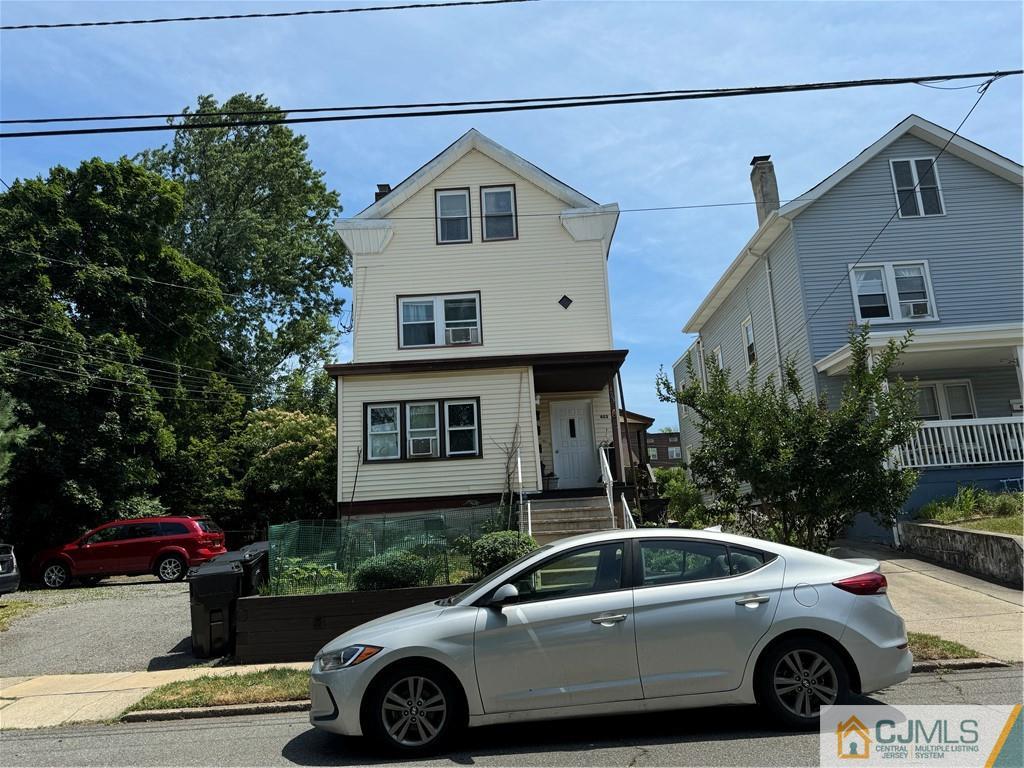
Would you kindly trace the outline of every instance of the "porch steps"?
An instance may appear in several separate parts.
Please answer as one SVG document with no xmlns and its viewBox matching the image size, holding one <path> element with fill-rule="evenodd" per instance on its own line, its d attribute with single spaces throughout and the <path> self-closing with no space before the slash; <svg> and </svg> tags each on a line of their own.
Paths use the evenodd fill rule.
<svg viewBox="0 0 1024 768">
<path fill-rule="evenodd" d="M 611 516 L 605 498 L 601 497 L 567 498 L 535 500 L 531 502 L 531 515 L 533 536 L 539 544 L 544 544 L 563 538 L 612 528 Z"/>
</svg>

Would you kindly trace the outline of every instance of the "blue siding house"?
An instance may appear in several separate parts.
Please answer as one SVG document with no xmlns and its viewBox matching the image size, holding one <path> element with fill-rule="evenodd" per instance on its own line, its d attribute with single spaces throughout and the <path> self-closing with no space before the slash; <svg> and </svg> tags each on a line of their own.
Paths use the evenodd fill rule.
<svg viewBox="0 0 1024 768">
<path fill-rule="evenodd" d="M 756 360 L 759 378 L 780 377 L 784 360 L 793 359 L 805 390 L 835 403 L 841 394 L 849 361 L 847 338 L 850 323 L 870 323 L 873 347 L 914 328 L 914 338 L 902 359 L 901 376 L 917 379 L 922 428 L 894 459 L 921 472 L 920 483 L 906 506 L 907 513 L 933 498 L 951 494 L 963 483 L 998 489 L 1021 481 L 1024 441 L 1022 358 L 1024 354 L 1024 213 L 1021 165 L 913 114 L 801 197 L 780 207 L 773 165 L 768 156 L 754 157 L 751 174 L 759 227 L 682 329 L 698 337 L 673 366 L 677 386 L 686 379 L 688 357 L 697 376 L 705 377 L 704 359 L 714 358 L 739 382 Z M 680 407 L 680 428 L 685 460 L 700 440 L 693 414 Z M 871 538 L 892 538 L 863 516 L 852 533 Z"/>
</svg>

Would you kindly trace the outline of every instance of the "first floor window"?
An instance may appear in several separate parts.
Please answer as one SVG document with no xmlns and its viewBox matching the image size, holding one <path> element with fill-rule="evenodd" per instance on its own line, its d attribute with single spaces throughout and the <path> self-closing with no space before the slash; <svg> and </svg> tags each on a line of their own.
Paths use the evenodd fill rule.
<svg viewBox="0 0 1024 768">
<path fill-rule="evenodd" d="M 515 239 L 517 235 L 517 229 L 514 187 L 509 186 L 503 187 L 481 187 L 481 199 L 483 222 L 483 240 L 489 240 Z"/>
<path fill-rule="evenodd" d="M 448 456 L 476 455 L 479 451 L 478 440 L 478 430 L 477 405 L 476 401 L 445 401 L 445 416 L 447 451 Z"/>
<path fill-rule="evenodd" d="M 724 368 L 724 364 L 721 346 L 716 346 L 713 350 L 713 355 L 715 362 L 717 366 L 720 370 Z"/>
<path fill-rule="evenodd" d="M 657 447 L 652 447 L 647 448 L 648 456 L 649 461 L 658 461 L 658 451 Z"/>
<path fill-rule="evenodd" d="M 917 389 L 918 416 L 923 420 L 935 420 L 972 419 L 976 417 L 972 388 L 969 380 L 956 380 L 952 381 L 920 382 Z"/>
<path fill-rule="evenodd" d="M 926 262 L 896 262 L 879 264 L 859 265 L 852 268 L 851 275 L 857 321 L 871 321 L 895 322 L 936 319 L 935 309 L 931 292 L 930 279 Z"/>
<path fill-rule="evenodd" d="M 412 458 L 435 457 L 439 456 L 439 435 L 438 402 L 433 402 L 407 404 L 408 457 Z"/>
<path fill-rule="evenodd" d="M 682 455 L 681 452 L 681 448 L 677 446 L 668 446 L 668 455 L 669 459 L 681 459 Z"/>
<path fill-rule="evenodd" d="M 747 368 L 750 368 L 756 361 L 756 352 L 754 344 L 754 336 L 752 326 L 752 319 L 748 316 L 743 322 L 741 328 L 741 337 L 746 358 Z"/>
<path fill-rule="evenodd" d="M 368 460 L 396 459 L 400 457 L 400 409 L 398 404 L 369 405 L 367 418 L 368 422 Z"/>
</svg>

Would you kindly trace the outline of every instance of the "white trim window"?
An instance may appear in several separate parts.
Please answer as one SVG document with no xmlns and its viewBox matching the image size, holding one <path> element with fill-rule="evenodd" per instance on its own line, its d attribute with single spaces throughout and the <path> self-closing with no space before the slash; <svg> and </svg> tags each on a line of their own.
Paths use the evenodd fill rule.
<svg viewBox="0 0 1024 768">
<path fill-rule="evenodd" d="M 439 407 L 436 401 L 417 403 L 407 403 L 406 408 L 407 440 L 407 457 L 412 458 L 435 458 L 439 456 Z"/>
<path fill-rule="evenodd" d="M 943 420 L 972 419 L 976 417 L 976 409 L 971 382 L 967 379 L 961 380 L 950 380 L 919 382 L 917 390 L 918 416 L 925 421 Z"/>
<path fill-rule="evenodd" d="M 717 346 L 712 350 L 713 357 L 719 369 L 725 368 L 724 367 L 722 350 L 721 346 Z"/>
<path fill-rule="evenodd" d="M 418 347 L 471 345 L 481 343 L 480 296 L 476 293 L 433 296 L 401 297 L 399 303 L 400 348 Z"/>
<path fill-rule="evenodd" d="M 477 402 L 473 400 L 450 400 L 445 402 L 446 456 L 472 456 L 479 454 L 478 435 L 478 423 Z"/>
<path fill-rule="evenodd" d="M 751 315 L 747 317 L 741 324 L 741 343 L 744 351 L 747 369 L 751 368 L 757 361 Z"/>
<path fill-rule="evenodd" d="M 923 158 L 894 159 L 890 160 L 890 167 L 900 218 L 914 218 L 944 215 L 944 204 L 939 181 L 936 158 L 927 157 Z"/>
<path fill-rule="evenodd" d="M 518 235 L 515 190 L 513 186 L 504 186 L 500 187 L 481 187 L 482 224 L 482 239 L 486 241 L 516 239 Z"/>
<path fill-rule="evenodd" d="M 682 458 L 682 448 L 679 446 L 668 446 L 668 458 L 671 460 L 678 460 Z"/>
<path fill-rule="evenodd" d="M 470 224 L 470 191 L 467 189 L 435 190 L 436 220 L 436 235 L 438 244 L 457 243 L 469 243 L 472 238 Z"/>
<path fill-rule="evenodd" d="M 658 461 L 658 448 L 655 446 L 650 446 L 647 448 L 648 458 L 649 461 Z"/>
<path fill-rule="evenodd" d="M 400 404 L 396 403 L 367 405 L 367 460 L 375 461 L 380 460 L 391 460 L 401 458 L 400 434 L 401 430 Z"/>
<path fill-rule="evenodd" d="M 857 320 L 877 322 L 907 322 L 938 319 L 935 311 L 933 294 L 927 262 L 898 262 L 892 263 L 862 264 L 850 267 L 851 283 Z"/>
</svg>

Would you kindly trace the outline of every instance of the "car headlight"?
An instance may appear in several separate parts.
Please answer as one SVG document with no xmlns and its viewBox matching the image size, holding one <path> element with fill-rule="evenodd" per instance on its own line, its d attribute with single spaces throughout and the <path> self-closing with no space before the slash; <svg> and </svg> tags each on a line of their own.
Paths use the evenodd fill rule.
<svg viewBox="0 0 1024 768">
<path fill-rule="evenodd" d="M 369 645 L 351 645 L 338 652 L 325 653 L 318 658 L 320 672 L 325 672 L 357 665 L 373 657 L 383 649 L 377 646 Z"/>
</svg>

